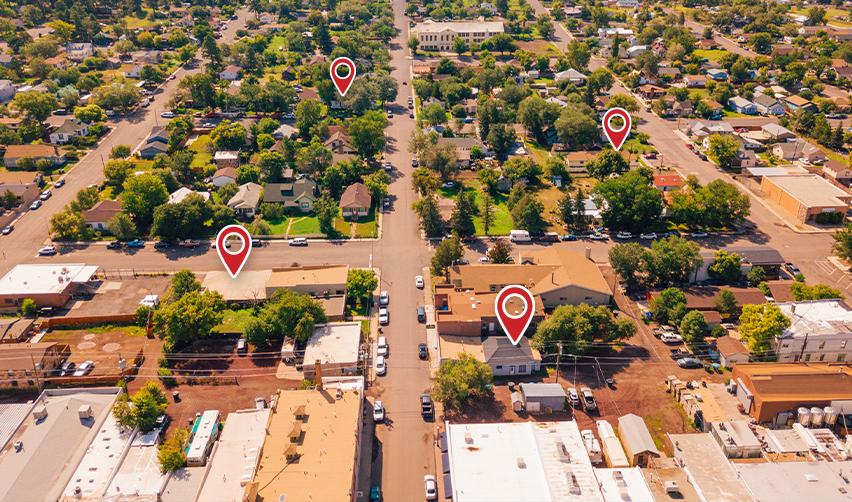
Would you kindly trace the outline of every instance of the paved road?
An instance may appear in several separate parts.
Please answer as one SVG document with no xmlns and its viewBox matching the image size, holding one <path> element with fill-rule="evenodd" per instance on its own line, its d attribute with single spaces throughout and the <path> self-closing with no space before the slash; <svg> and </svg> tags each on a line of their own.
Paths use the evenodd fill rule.
<svg viewBox="0 0 852 502">
<path fill-rule="evenodd" d="M 109 153 L 113 146 L 122 144 L 134 147 L 147 136 L 153 126 L 165 122 L 158 116 L 165 108 L 165 104 L 174 96 L 180 79 L 185 75 L 201 71 L 200 69 L 188 70 L 181 68 L 176 72 L 176 78 L 163 84 L 162 91 L 155 95 L 150 106 L 118 121 L 110 123 L 112 130 L 101 142 L 72 168 L 65 177 L 66 184 L 63 188 L 53 190 L 54 194 L 39 210 L 26 212 L 15 224 L 15 230 L 11 235 L 0 237 L 3 253 L 0 257 L 0 275 L 4 274 L 16 264 L 31 262 L 37 249 L 49 242 L 49 224 L 50 216 L 59 211 L 76 197 L 76 193 L 90 184 L 100 183 L 103 179 L 103 165 L 109 158 Z M 237 31 L 245 27 L 248 9 L 237 11 L 238 19 L 229 21 L 227 27 L 222 33 L 221 42 L 232 42 Z M 121 260 L 109 261 L 103 264 L 95 261 L 87 256 L 86 261 L 108 267 L 113 266 L 126 268 L 126 262 L 123 266 Z M 82 257 L 74 259 L 82 262 Z"/>
</svg>

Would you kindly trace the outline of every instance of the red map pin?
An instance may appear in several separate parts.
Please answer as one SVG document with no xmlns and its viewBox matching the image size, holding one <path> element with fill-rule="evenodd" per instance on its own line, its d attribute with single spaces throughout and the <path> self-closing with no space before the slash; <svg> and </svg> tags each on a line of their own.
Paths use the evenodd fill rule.
<svg viewBox="0 0 852 502">
<path fill-rule="evenodd" d="M 535 308 L 534 298 L 531 292 L 523 286 L 515 285 L 509 285 L 500 290 L 495 300 L 495 310 L 499 323 L 510 340 L 514 345 L 518 345 L 521 338 L 531 323 Z"/>
<path fill-rule="evenodd" d="M 250 254 L 252 247 L 251 237 L 248 231 L 240 225 L 229 225 L 222 228 L 218 233 L 216 239 L 216 250 L 221 260 L 231 277 L 235 279 L 245 264 Z M 232 253 L 226 246 L 227 238 L 237 236 L 241 241 L 241 247 L 238 252 Z"/>
<path fill-rule="evenodd" d="M 338 57 L 330 64 L 330 76 L 336 88 L 342 97 L 345 95 L 354 80 L 356 73 L 356 68 L 354 62 L 350 59 L 346 57 Z M 345 67 L 349 69 L 347 76 L 339 76 L 338 71 L 341 67 Z"/>
<path fill-rule="evenodd" d="M 631 127 L 631 116 L 624 108 L 611 108 L 606 111 L 602 121 L 602 126 L 607 137 L 612 146 L 616 151 L 620 150 L 630 133 Z M 623 128 L 618 129 L 612 128 L 611 121 L 616 117 L 620 117 L 624 122 Z"/>
</svg>

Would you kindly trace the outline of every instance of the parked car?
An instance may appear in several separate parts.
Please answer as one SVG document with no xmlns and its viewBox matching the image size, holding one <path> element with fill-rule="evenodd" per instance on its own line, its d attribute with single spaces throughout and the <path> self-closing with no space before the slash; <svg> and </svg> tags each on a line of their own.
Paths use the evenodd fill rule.
<svg viewBox="0 0 852 502">
<path fill-rule="evenodd" d="M 60 188 L 65 185 L 65 179 L 63 178 L 61 178 L 54 183 L 54 188 Z"/>
<path fill-rule="evenodd" d="M 435 476 L 431 475 L 424 475 L 424 484 L 425 496 L 426 500 L 431 501 L 438 500 L 437 487 L 437 482 Z"/>
<path fill-rule="evenodd" d="M 163 250 L 168 249 L 172 246 L 169 242 L 165 241 L 159 241 L 154 244 L 154 249 L 159 250 Z"/>
<path fill-rule="evenodd" d="M 240 337 L 237 342 L 236 349 L 237 353 L 243 355 L 247 352 L 247 340 L 248 339 Z"/>
<path fill-rule="evenodd" d="M 122 248 L 123 247 L 123 243 L 119 241 L 115 240 L 109 242 L 106 247 L 111 250 L 117 250 Z"/>
<path fill-rule="evenodd" d="M 416 288 L 420 289 L 424 289 L 425 285 L 423 276 L 419 275 L 418 274 L 415 278 L 415 284 Z"/>
<path fill-rule="evenodd" d="M 40 208 L 42 204 L 42 201 L 40 200 L 36 200 L 32 202 L 29 207 L 30 210 L 36 210 Z"/>
<path fill-rule="evenodd" d="M 416 310 L 417 318 L 418 322 L 424 322 L 426 321 L 426 317 L 425 310 L 423 306 L 418 306 Z"/>
<path fill-rule="evenodd" d="M 487 256 L 481 256 L 483 257 L 479 257 L 478 261 L 482 264 L 486 264 L 491 263 L 491 259 Z"/>
<path fill-rule="evenodd" d="M 76 366 L 75 362 L 67 361 L 60 366 L 59 371 L 59 376 L 69 376 L 74 373 Z"/>
<path fill-rule="evenodd" d="M 373 419 L 375 423 L 382 423 L 385 419 L 385 409 L 381 400 L 376 400 L 373 406 Z"/>
<path fill-rule="evenodd" d="M 192 239 L 186 239 L 179 241 L 178 246 L 178 247 L 185 248 L 195 248 L 199 247 L 202 243 L 198 240 Z"/>
<path fill-rule="evenodd" d="M 581 407 L 581 403 L 578 392 L 577 392 L 576 388 L 569 388 L 567 392 L 568 399 L 569 403 L 573 408 L 577 409 Z"/>
<path fill-rule="evenodd" d="M 428 348 L 426 344 L 424 343 L 419 343 L 418 346 L 418 355 L 419 359 L 424 360 L 428 359 Z"/>
<path fill-rule="evenodd" d="M 387 309 L 383 307 L 379 309 L 379 322 L 381 325 L 385 325 L 389 324 L 389 313 Z"/>
<path fill-rule="evenodd" d="M 127 243 L 128 248 L 144 248 L 145 246 L 145 241 L 140 239 L 136 239 Z"/>
<path fill-rule="evenodd" d="M 432 418 L 434 413 L 434 406 L 431 397 L 428 393 L 423 393 L 420 397 L 421 411 L 421 415 L 425 418 Z"/>
<path fill-rule="evenodd" d="M 382 356 L 387 356 L 389 352 L 389 346 L 387 340 L 385 336 L 379 336 L 377 343 L 377 355 Z"/>
<path fill-rule="evenodd" d="M 630 239 L 633 237 L 632 233 L 624 231 L 621 231 L 616 234 L 616 238 L 619 239 L 623 240 Z"/>
<path fill-rule="evenodd" d="M 292 246 L 299 246 L 301 247 L 308 246 L 308 242 L 307 238 L 294 238 L 289 241 L 289 245 Z"/>
<path fill-rule="evenodd" d="M 382 376 L 386 375 L 387 369 L 386 361 L 385 357 L 380 355 L 376 357 L 375 364 L 375 370 L 377 376 Z"/>
<path fill-rule="evenodd" d="M 790 274 L 795 275 L 801 273 L 800 269 L 795 265 L 791 262 L 786 262 L 785 264 L 785 268 Z"/>
<path fill-rule="evenodd" d="M 594 233 L 589 236 L 589 239 L 594 240 L 601 241 L 605 241 L 609 239 L 609 238 L 608 234 L 604 233 Z"/>
<path fill-rule="evenodd" d="M 689 369 L 701 368 L 703 365 L 699 359 L 688 357 L 676 360 L 679 367 Z"/>
<path fill-rule="evenodd" d="M 708 233 L 707 232 L 699 231 L 695 231 L 697 232 L 692 232 L 689 237 L 696 238 L 704 238 L 708 237 Z"/>
<path fill-rule="evenodd" d="M 658 237 L 656 233 L 655 232 L 651 232 L 649 233 L 641 233 L 640 235 L 640 239 L 645 240 L 654 240 Z"/>
<path fill-rule="evenodd" d="M 442 183 L 441 188 L 446 189 L 451 189 L 455 187 L 456 185 L 454 181 L 449 181 Z"/>
<path fill-rule="evenodd" d="M 175 116 L 174 112 L 169 111 L 165 111 L 160 114 L 160 116 L 163 118 L 174 118 Z"/>
<path fill-rule="evenodd" d="M 670 351 L 671 358 L 676 361 L 686 357 L 690 357 L 692 354 L 688 350 L 681 348 L 677 348 Z"/>
<path fill-rule="evenodd" d="M 82 363 L 78 366 L 76 370 L 72 375 L 76 377 L 80 376 L 84 376 L 90 372 L 94 369 L 94 361 L 88 360 Z"/>
<path fill-rule="evenodd" d="M 5 227 L 4 227 L 0 233 L 2 233 L 2 235 L 7 235 L 11 233 L 14 229 L 14 227 L 13 225 L 9 225 Z"/>
<path fill-rule="evenodd" d="M 39 198 L 41 201 L 45 201 L 49 199 L 52 195 L 52 192 L 49 190 L 45 190 L 40 194 Z"/>
<path fill-rule="evenodd" d="M 251 246 L 254 247 L 263 247 L 264 243 L 264 241 L 260 239 L 252 239 L 251 242 Z"/>
<path fill-rule="evenodd" d="M 383 210 L 387 210 L 386 211 L 390 209 L 391 203 L 389 198 L 385 198 L 383 199 L 382 200 L 382 206 Z"/>
<path fill-rule="evenodd" d="M 566 234 L 562 235 L 561 240 L 564 241 L 575 241 L 577 240 L 577 236 L 572 233 L 568 233 L 570 234 Z"/>
<path fill-rule="evenodd" d="M 678 334 L 668 332 L 664 333 L 660 336 L 660 340 L 664 343 L 669 344 L 678 344 L 683 343 L 683 338 Z"/>
<path fill-rule="evenodd" d="M 57 250 L 55 246 L 51 245 L 47 246 L 45 246 L 38 250 L 38 255 L 41 256 L 52 256 L 57 254 Z"/>
<path fill-rule="evenodd" d="M 369 502 L 382 502 L 383 498 L 382 494 L 381 487 L 377 485 L 371 486 Z"/>
<path fill-rule="evenodd" d="M 583 406 L 587 411 L 592 411 L 597 410 L 597 404 L 590 388 L 586 387 L 581 387 L 580 391 L 581 396 L 582 394 Z"/>
<path fill-rule="evenodd" d="M 389 295 L 388 291 L 381 291 L 379 301 L 380 305 L 385 306 L 389 304 Z"/>
</svg>

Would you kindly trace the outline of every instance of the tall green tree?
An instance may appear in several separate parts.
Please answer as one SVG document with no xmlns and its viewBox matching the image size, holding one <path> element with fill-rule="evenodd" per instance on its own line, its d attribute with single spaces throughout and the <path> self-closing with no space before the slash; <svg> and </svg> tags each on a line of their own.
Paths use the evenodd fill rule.
<svg viewBox="0 0 852 502">
<path fill-rule="evenodd" d="M 739 332 L 751 351 L 757 353 L 764 352 L 770 349 L 774 339 L 782 334 L 791 325 L 791 321 L 781 311 L 777 305 L 770 303 L 759 305 L 744 305 L 740 317 Z"/>
<path fill-rule="evenodd" d="M 491 386 L 493 382 L 493 374 L 490 367 L 486 363 L 479 361 L 469 354 L 462 353 L 458 360 L 448 360 L 441 364 L 435 377 L 434 396 L 439 401 L 448 409 L 459 409 L 465 404 L 474 399 L 485 397 L 491 394 Z"/>
<path fill-rule="evenodd" d="M 435 248 L 435 252 L 431 260 L 431 265 L 432 273 L 437 276 L 442 276 L 446 275 L 448 267 L 452 265 L 458 260 L 464 256 L 464 250 L 458 238 L 454 236 L 450 238 L 442 240 Z"/>
<path fill-rule="evenodd" d="M 730 253 L 724 250 L 718 250 L 715 256 L 715 260 L 708 268 L 708 272 L 711 277 L 723 283 L 728 284 L 739 281 L 741 274 L 741 257 L 735 252 Z"/>
<path fill-rule="evenodd" d="M 444 224 L 439 211 L 437 201 L 434 195 L 427 195 L 422 198 L 413 204 L 413 208 L 420 218 L 420 224 L 421 228 L 428 238 L 443 236 Z"/>
<path fill-rule="evenodd" d="M 532 346 L 543 352 L 555 352 L 553 345 L 557 342 L 563 342 L 563 351 L 575 354 L 582 354 L 588 351 L 598 344 L 610 344 L 619 342 L 628 338 L 636 332 L 636 325 L 628 319 L 615 319 L 609 309 L 604 306 L 595 307 L 585 304 L 579 305 L 561 305 L 554 310 L 551 315 L 539 324 L 531 341 Z"/>
<path fill-rule="evenodd" d="M 454 209 L 450 219 L 450 228 L 459 238 L 467 238 L 475 235 L 474 215 L 477 209 L 475 199 L 475 194 L 465 192 L 463 186 L 458 195 Z"/>
</svg>

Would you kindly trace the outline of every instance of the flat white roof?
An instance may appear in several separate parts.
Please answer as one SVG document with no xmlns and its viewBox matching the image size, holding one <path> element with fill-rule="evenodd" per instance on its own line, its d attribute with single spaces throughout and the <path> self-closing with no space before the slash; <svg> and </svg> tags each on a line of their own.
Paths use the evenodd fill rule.
<svg viewBox="0 0 852 502">
<path fill-rule="evenodd" d="M 637 467 L 631 468 L 595 468 L 594 472 L 598 482 L 605 502 L 654 502 L 654 498 L 642 474 L 641 469 Z"/>
<path fill-rule="evenodd" d="M 229 414 L 214 454 L 209 462 L 210 467 L 199 496 L 199 501 L 214 500 L 221 502 L 232 501 L 239 502 L 243 500 L 244 486 L 252 480 L 260 458 L 267 431 L 271 408 L 241 410 Z"/>
<path fill-rule="evenodd" d="M 160 494 L 169 476 L 160 472 L 161 465 L 158 459 L 158 446 L 156 442 L 152 442 L 148 439 L 159 432 L 155 431 L 147 434 L 137 434 L 127 452 L 108 487 L 104 498 L 108 500 L 119 499 L 125 497 L 150 497 L 154 500 Z"/>
<path fill-rule="evenodd" d="M 768 501 L 795 500 L 810 500 L 822 502 L 847 502 L 852 499 L 848 478 L 852 472 L 852 461 L 834 462 L 817 461 L 812 462 L 746 463 L 736 463 L 732 465 L 742 481 L 748 488 L 755 500 Z"/>
<path fill-rule="evenodd" d="M 79 283 L 89 281 L 99 267 L 82 264 L 21 264 L 16 266 L 0 279 L 0 295 L 33 294 L 55 294 L 64 292 L 71 283 Z"/>
<path fill-rule="evenodd" d="M 681 461 L 682 466 L 695 490 L 704 500 L 716 502 L 740 502 L 753 499 L 739 479 L 731 464 L 709 433 L 690 433 L 688 434 L 669 434 L 670 442 L 675 445 L 675 457 Z"/>
<path fill-rule="evenodd" d="M 8 440 L 23 421 L 33 406 L 33 403 L 25 404 L 0 404 L 0 449 L 2 449 Z"/>
<path fill-rule="evenodd" d="M 766 178 L 796 199 L 803 205 L 809 207 L 848 205 L 852 194 L 832 184 L 819 175 L 812 174 L 804 175 L 787 175 L 773 176 Z"/>
<path fill-rule="evenodd" d="M 429 20 L 417 24 L 414 30 L 417 33 L 439 33 L 446 30 L 450 30 L 459 33 L 487 32 L 492 34 L 504 32 L 504 26 L 502 22 L 496 21 L 465 21 L 443 22 L 437 22 Z"/>
<path fill-rule="evenodd" d="M 791 320 L 791 326 L 785 330 L 781 338 L 804 336 L 841 334 L 852 337 L 852 312 L 841 301 L 842 300 L 818 300 L 812 301 L 779 303 L 778 306 L 782 313 Z"/>
<path fill-rule="evenodd" d="M 132 440 L 134 433 L 133 429 L 125 428 L 119 425 L 113 414 L 109 413 L 70 479 L 64 490 L 63 497 L 72 500 L 98 500 L 105 494 L 112 472 L 118 467 L 122 460 L 124 452 Z M 75 490 L 79 490 L 80 495 L 75 495 Z"/>
<path fill-rule="evenodd" d="M 194 432 L 187 453 L 187 459 L 200 458 L 205 456 L 207 447 L 210 441 L 214 431 L 218 424 L 220 416 L 218 410 L 205 410 L 199 418 L 198 428 Z"/>
<path fill-rule="evenodd" d="M 267 299 L 266 286 L 273 270 L 244 270 L 234 279 L 226 271 L 210 271 L 205 273 L 202 283 L 202 287 L 207 290 L 219 292 L 226 301 L 244 301 L 263 300 Z"/>
<path fill-rule="evenodd" d="M 346 363 L 357 362 L 359 351 L 361 332 L 360 322 L 342 322 L 340 323 L 332 323 L 316 326 L 312 335 L 307 344 L 303 360 L 305 365 L 313 365 L 317 359 L 323 364 Z"/>
<path fill-rule="evenodd" d="M 33 411 L 46 410 L 46 416 L 38 421 L 33 413 L 29 413 L 9 441 L 21 441 L 25 447 L 19 452 L 8 446 L 0 452 L 0 500 L 59 500 L 75 469 L 86 453 L 89 446 L 109 414 L 120 389 L 116 388 L 90 388 L 86 389 L 53 389 L 44 391 L 35 402 Z M 91 406 L 93 419 L 81 420 L 78 414 L 80 406 Z"/>
<path fill-rule="evenodd" d="M 562 422 L 469 424 L 447 424 L 446 429 L 454 502 L 513 502 L 521 500 L 528 502 L 573 501 L 601 501 L 601 493 L 575 421 Z"/>
</svg>

